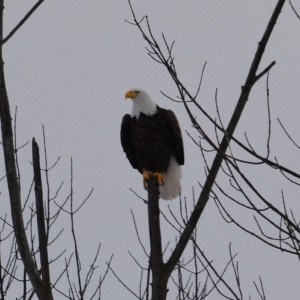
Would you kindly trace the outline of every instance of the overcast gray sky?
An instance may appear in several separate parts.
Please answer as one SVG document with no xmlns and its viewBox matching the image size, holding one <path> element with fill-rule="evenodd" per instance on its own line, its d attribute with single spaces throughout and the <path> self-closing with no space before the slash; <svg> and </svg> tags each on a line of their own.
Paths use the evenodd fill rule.
<svg viewBox="0 0 300 300">
<path fill-rule="evenodd" d="M 193 132 L 183 107 L 166 99 L 160 93 L 161 89 L 172 96 L 177 96 L 175 87 L 166 71 L 147 56 L 143 39 L 135 28 L 124 21 L 132 19 L 127 1 L 95 0 L 47 0 L 7 44 L 4 50 L 7 87 L 12 111 L 18 106 L 18 140 L 20 145 L 34 136 L 42 146 L 42 124 L 45 124 L 50 164 L 61 155 L 61 162 L 52 174 L 53 191 L 61 180 L 67 180 L 63 197 L 67 194 L 70 158 L 74 158 L 75 186 L 75 195 L 78 202 L 86 196 L 91 188 L 95 188 L 93 196 L 77 217 L 76 224 L 82 244 L 81 248 L 86 266 L 98 243 L 102 242 L 101 264 L 104 268 L 110 254 L 114 253 L 113 268 L 133 289 L 137 289 L 139 272 L 127 253 L 128 249 L 147 263 L 136 239 L 130 213 L 132 207 L 146 246 L 148 232 L 146 206 L 129 191 L 129 186 L 145 197 L 140 174 L 132 169 L 121 148 L 119 138 L 120 123 L 123 115 L 131 111 L 131 103 L 124 101 L 124 93 L 133 86 L 145 89 L 160 106 L 172 108 L 177 115 L 183 131 Z M 213 113 L 215 88 L 218 88 L 220 108 L 224 123 L 228 122 L 256 49 L 276 2 L 256 0 L 246 1 L 235 0 L 221 1 L 137 0 L 132 2 L 138 16 L 148 15 L 154 33 L 159 37 L 163 31 L 169 41 L 176 40 L 174 51 L 179 75 L 190 90 L 195 92 L 203 64 L 208 61 L 200 99 L 201 103 Z M 209 203 L 198 225 L 200 245 L 220 267 L 228 261 L 228 243 L 232 240 L 232 247 L 239 255 L 241 277 L 246 296 L 255 291 L 252 282 L 262 276 L 268 299 L 299 299 L 299 269 L 296 258 L 279 253 L 224 222 L 219 215 L 213 203 Z M 277 62 L 270 75 L 271 110 L 273 121 L 273 139 L 274 153 L 288 166 L 298 170 L 300 166 L 297 154 L 280 130 L 275 118 L 280 117 L 292 135 L 299 143 L 299 127 L 300 23 L 287 3 L 275 28 L 262 63 L 263 68 L 273 60 Z M 265 80 L 261 80 L 255 87 L 238 128 L 238 133 L 241 137 L 246 130 L 251 140 L 262 152 L 266 149 L 260 144 L 266 139 Z M 191 199 L 193 185 L 197 196 L 200 190 L 197 181 L 203 182 L 205 178 L 203 162 L 198 151 L 185 132 L 186 163 L 183 168 L 183 194 Z M 281 188 L 285 188 L 292 206 L 299 209 L 299 193 L 291 192 L 288 186 L 277 185 L 277 180 L 253 170 L 259 186 L 263 187 L 279 206 Z M 5 32 L 9 31 L 36 1 L 8 0 L 5 5 Z M 110 274 L 103 287 L 103 299 L 131 299 L 131 295 Z M 25 191 L 31 179 L 30 146 L 22 150 L 21 157 L 24 161 L 21 168 Z M 175 199 L 172 203 L 162 203 L 162 208 L 167 209 L 167 204 L 177 206 Z M 300 11 L 300 2 L 295 0 L 294 4 Z M 166 228 L 164 240 L 170 239 Z"/>
</svg>

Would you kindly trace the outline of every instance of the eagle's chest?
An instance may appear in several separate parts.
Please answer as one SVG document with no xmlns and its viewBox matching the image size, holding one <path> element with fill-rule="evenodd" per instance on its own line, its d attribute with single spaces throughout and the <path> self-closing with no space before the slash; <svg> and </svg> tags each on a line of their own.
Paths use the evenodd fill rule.
<svg viewBox="0 0 300 300">
<path fill-rule="evenodd" d="M 133 130 L 134 143 L 138 146 L 146 145 L 149 147 L 153 147 L 158 146 L 162 144 L 168 144 L 168 132 L 166 123 L 164 119 L 157 114 L 150 116 L 146 116 L 142 114 L 133 124 L 132 128 Z"/>
<path fill-rule="evenodd" d="M 171 154 L 171 143 L 169 131 L 165 120 L 158 114 L 150 116 L 140 115 L 139 119 L 134 121 L 132 125 L 133 135 L 133 142 L 138 161 L 139 161 L 142 166 L 149 169 L 157 169 L 159 164 L 165 170 L 168 166 Z"/>
<path fill-rule="evenodd" d="M 156 114 L 152 116 L 149 116 L 141 115 L 138 120 L 134 122 L 134 126 L 135 136 L 138 138 L 143 138 L 147 136 L 150 140 L 157 138 L 158 138 L 162 135 L 165 134 L 165 129 L 166 125 L 163 119 L 158 117 Z"/>
</svg>

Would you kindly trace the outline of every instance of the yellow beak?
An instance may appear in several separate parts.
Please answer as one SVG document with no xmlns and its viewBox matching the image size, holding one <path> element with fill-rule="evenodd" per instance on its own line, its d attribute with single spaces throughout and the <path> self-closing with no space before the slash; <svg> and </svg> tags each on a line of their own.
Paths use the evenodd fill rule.
<svg viewBox="0 0 300 300">
<path fill-rule="evenodd" d="M 132 100 L 138 96 L 139 92 L 137 91 L 130 91 L 126 92 L 125 96 L 125 100 L 129 99 L 133 99 Z"/>
</svg>

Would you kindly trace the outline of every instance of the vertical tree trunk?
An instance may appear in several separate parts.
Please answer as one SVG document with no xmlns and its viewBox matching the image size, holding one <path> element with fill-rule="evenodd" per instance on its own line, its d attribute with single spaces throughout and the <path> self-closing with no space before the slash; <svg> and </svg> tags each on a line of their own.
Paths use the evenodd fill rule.
<svg viewBox="0 0 300 300">
<path fill-rule="evenodd" d="M 159 206 L 159 190 L 157 181 L 154 175 L 148 182 L 148 215 L 149 223 L 150 245 L 151 250 L 150 255 L 150 266 L 152 273 L 152 300 L 166 300 L 167 293 L 168 291 L 167 286 L 169 274 L 163 261 L 162 245 L 161 240 L 160 220 L 159 215 L 160 215 Z"/>
</svg>

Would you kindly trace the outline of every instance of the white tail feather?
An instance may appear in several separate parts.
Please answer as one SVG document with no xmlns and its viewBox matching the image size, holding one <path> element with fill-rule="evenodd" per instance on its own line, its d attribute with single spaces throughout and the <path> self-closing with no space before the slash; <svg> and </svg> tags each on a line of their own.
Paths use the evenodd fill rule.
<svg viewBox="0 0 300 300">
<path fill-rule="evenodd" d="M 160 193 L 160 197 L 165 200 L 171 200 L 175 198 L 180 194 L 181 188 L 180 181 L 182 173 L 181 170 L 180 165 L 179 165 L 174 157 L 171 157 L 170 163 L 166 174 L 165 181 L 164 185 L 159 187 Z"/>
</svg>

